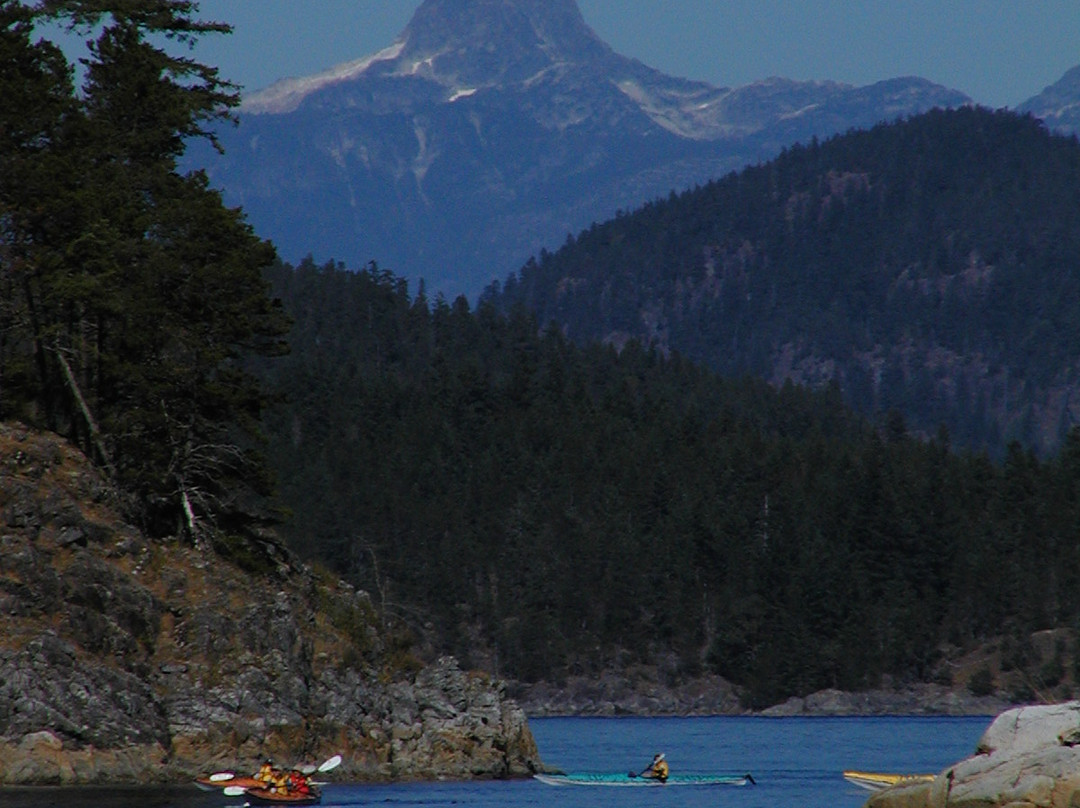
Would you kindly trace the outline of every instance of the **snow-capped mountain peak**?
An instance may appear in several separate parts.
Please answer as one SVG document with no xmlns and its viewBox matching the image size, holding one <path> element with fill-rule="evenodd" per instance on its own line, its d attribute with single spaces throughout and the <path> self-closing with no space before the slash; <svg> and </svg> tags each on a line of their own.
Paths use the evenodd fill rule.
<svg viewBox="0 0 1080 808">
<path fill-rule="evenodd" d="M 932 107 L 965 104 L 968 97 L 917 78 L 898 79 L 864 87 L 774 78 L 733 89 L 668 75 L 615 52 L 588 27 L 575 0 L 424 0 L 393 45 L 310 77 L 286 79 L 248 97 L 239 110 L 240 127 L 218 133 L 226 153 L 191 157 L 278 247 L 288 261 L 312 249 L 354 264 L 374 257 L 405 277 L 426 276 L 431 288 L 476 291 L 546 245 L 615 211 L 707 180 L 775 153 L 785 145 L 907 115 Z"/>
</svg>

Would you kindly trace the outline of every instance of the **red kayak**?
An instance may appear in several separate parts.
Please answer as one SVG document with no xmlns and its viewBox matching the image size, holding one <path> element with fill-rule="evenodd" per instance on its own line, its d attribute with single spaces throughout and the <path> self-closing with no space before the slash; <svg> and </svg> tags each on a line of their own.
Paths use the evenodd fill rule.
<svg viewBox="0 0 1080 808">
<path fill-rule="evenodd" d="M 321 802 L 321 793 L 318 788 L 313 787 L 306 791 L 292 791 L 280 792 L 272 789 L 260 787 L 246 788 L 245 793 L 252 805 L 314 805 Z"/>
<path fill-rule="evenodd" d="M 323 796 L 319 789 L 310 789 L 306 792 L 296 791 L 287 791 L 283 793 L 272 789 L 245 789 L 244 793 L 253 805 L 318 805 Z"/>
</svg>

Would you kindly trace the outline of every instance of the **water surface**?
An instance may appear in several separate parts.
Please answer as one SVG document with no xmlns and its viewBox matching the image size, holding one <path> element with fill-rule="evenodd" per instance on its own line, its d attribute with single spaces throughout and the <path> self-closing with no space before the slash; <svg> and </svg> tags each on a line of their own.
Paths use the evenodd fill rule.
<svg viewBox="0 0 1080 808">
<path fill-rule="evenodd" d="M 640 788 L 554 787 L 532 780 L 369 785 L 333 784 L 324 788 L 322 806 L 460 806 L 464 808 L 605 808 L 792 808 L 859 808 L 871 793 L 846 783 L 841 776 L 843 769 L 935 773 L 972 754 L 979 737 L 990 723 L 991 717 L 784 718 L 712 717 L 708 718 L 546 718 L 529 720 L 545 764 L 566 771 L 642 771 L 656 752 L 665 752 L 674 773 L 752 773 L 758 785 L 742 787 L 724 786 Z M 183 785 L 171 788 L 0 789 L 0 808 L 240 808 L 245 801 Z"/>
</svg>

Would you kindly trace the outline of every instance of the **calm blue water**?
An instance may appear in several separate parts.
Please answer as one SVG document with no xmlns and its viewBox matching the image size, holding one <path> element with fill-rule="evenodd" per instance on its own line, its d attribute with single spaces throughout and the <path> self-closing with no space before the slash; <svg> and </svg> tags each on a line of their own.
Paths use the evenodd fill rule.
<svg viewBox="0 0 1080 808">
<path fill-rule="evenodd" d="M 871 793 L 847 784 L 840 775 L 843 769 L 935 773 L 970 755 L 991 718 L 792 718 L 716 717 L 708 718 L 554 718 L 529 720 L 545 764 L 567 771 L 642 771 L 656 752 L 664 751 L 675 773 L 753 773 L 757 786 L 622 788 L 552 787 L 533 781 L 404 784 L 388 786 L 330 785 L 324 789 L 322 806 L 461 806 L 465 808 L 668 808 L 858 808 Z M 0 789 L 0 808 L 239 808 L 243 799 L 209 794 L 188 786 L 175 789 Z"/>
</svg>

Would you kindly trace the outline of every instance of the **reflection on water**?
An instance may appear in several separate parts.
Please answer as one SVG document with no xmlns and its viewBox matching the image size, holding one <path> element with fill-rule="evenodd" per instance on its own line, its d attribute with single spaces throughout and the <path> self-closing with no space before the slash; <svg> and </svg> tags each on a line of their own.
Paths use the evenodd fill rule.
<svg viewBox="0 0 1080 808">
<path fill-rule="evenodd" d="M 0 808 L 239 808 L 245 804 L 243 798 L 229 798 L 218 792 L 205 792 L 193 785 L 184 785 L 173 787 L 85 787 L 71 788 L 49 787 L 0 788 Z"/>
</svg>

